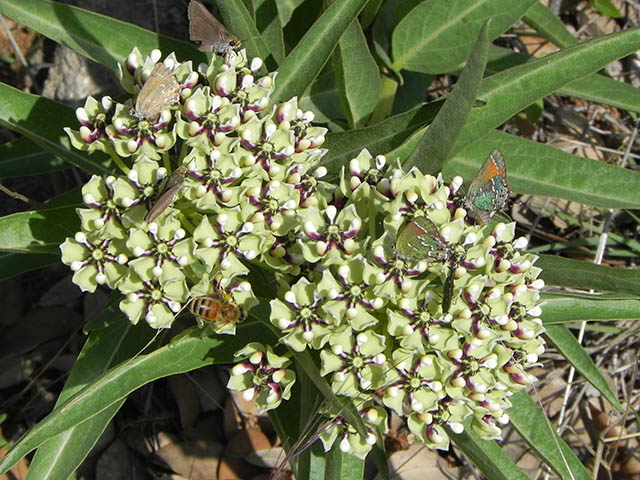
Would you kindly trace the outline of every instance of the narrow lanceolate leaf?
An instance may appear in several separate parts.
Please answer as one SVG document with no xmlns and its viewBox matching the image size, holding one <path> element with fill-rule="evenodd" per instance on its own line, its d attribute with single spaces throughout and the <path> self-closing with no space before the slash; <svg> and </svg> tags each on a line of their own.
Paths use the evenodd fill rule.
<svg viewBox="0 0 640 480">
<path fill-rule="evenodd" d="M 488 154 L 495 148 L 501 149 L 507 162 L 509 185 L 514 192 L 521 194 L 531 194 L 561 198 L 597 207 L 622 209 L 627 208 L 635 209 L 640 208 L 640 176 L 637 172 L 594 160 L 575 156 L 549 146 L 497 131 L 493 131 L 458 154 L 445 166 L 444 172 L 445 176 L 460 175 L 470 181 Z"/>
<path fill-rule="evenodd" d="M 5 178 L 44 174 L 63 169 L 65 165 L 61 159 L 44 150 L 28 138 L 22 137 L 23 138 L 0 145 L 0 178 Z"/>
<path fill-rule="evenodd" d="M 366 39 L 358 21 L 353 21 L 339 39 L 338 47 L 335 52 L 333 64 L 344 110 L 351 128 L 358 128 L 365 124 L 377 103 L 380 89 L 380 76 L 378 67 L 369 50 Z"/>
<path fill-rule="evenodd" d="M 11 253 L 0 253 L 0 281 L 17 276 L 23 273 L 61 262 L 59 254 L 33 254 Z"/>
<path fill-rule="evenodd" d="M 113 322 L 106 328 L 93 332 L 88 338 L 55 405 L 61 405 L 88 384 L 96 380 L 110 368 L 125 360 L 133 357 L 139 353 L 151 339 L 154 332 L 145 325 L 133 326 L 119 310 L 111 314 L 118 316 L 117 321 Z M 86 457 L 126 398 L 122 399 L 86 421 L 67 430 L 43 444 L 37 451 L 30 465 L 27 479 L 52 480 L 68 478 Z"/>
<path fill-rule="evenodd" d="M 521 66 L 512 68 L 487 78 L 483 81 L 478 98 L 487 104 L 473 110 L 453 150 L 455 154 L 494 129 L 538 99 L 560 89 L 572 81 L 586 76 L 595 72 L 612 61 L 630 54 L 640 48 L 640 26 L 622 32 L 597 38 L 579 45 L 565 49 Z"/>
<path fill-rule="evenodd" d="M 547 293 L 542 295 L 545 303 L 542 316 L 545 326 L 583 321 L 640 321 L 640 298 L 616 295 L 588 294 L 553 294 Z"/>
<path fill-rule="evenodd" d="M 533 401 L 526 392 L 520 391 L 509 398 L 513 406 L 509 411 L 510 421 L 522 438 L 543 461 L 557 474 L 564 480 L 590 480 L 591 477 L 582 463 L 576 456 L 571 448 L 569 448 L 562 438 L 558 437 L 546 416 Z"/>
<path fill-rule="evenodd" d="M 596 73 L 573 81 L 559 89 L 557 93 L 636 112 L 640 112 L 640 90 L 630 85 Z M 487 66 L 487 72 L 496 73 L 516 66 L 535 61 L 535 57 L 520 54 L 504 48 L 491 45 L 489 51 L 489 60 Z"/>
<path fill-rule="evenodd" d="M 334 178 L 338 176 L 341 167 L 348 164 L 351 159 L 356 157 L 365 145 L 372 155 L 385 154 L 402 144 L 409 136 L 425 124 L 430 123 L 442 105 L 443 101 L 436 101 L 395 116 L 375 125 L 361 129 L 332 134 L 328 134 L 324 147 L 328 149 L 328 153 L 322 158 L 321 162 L 329 171 L 328 178 Z"/>
<path fill-rule="evenodd" d="M 446 428 L 448 434 L 457 447 L 461 449 L 466 456 L 470 458 L 475 466 L 489 478 L 493 480 L 525 480 L 528 478 L 506 454 L 502 450 L 497 442 L 485 440 L 479 437 L 470 427 L 470 422 L 465 422 L 465 429 L 462 433 L 457 434 Z"/>
<path fill-rule="evenodd" d="M 582 346 L 578 342 L 575 337 L 568 328 L 562 325 L 545 325 L 545 336 L 557 349 L 568 362 L 591 384 L 617 409 L 622 412 L 623 408 L 612 390 L 605 379 Z"/>
<path fill-rule="evenodd" d="M 562 20 L 553 13 L 550 8 L 539 2 L 535 2 L 527 11 L 522 20 L 535 29 L 540 34 L 546 38 L 559 48 L 566 48 L 578 44 L 579 40 L 568 31 Z"/>
<path fill-rule="evenodd" d="M 108 157 L 100 152 L 95 152 L 90 159 L 88 154 L 72 148 L 67 136 L 62 129 L 65 126 L 78 124 L 77 120 L 72 109 L 66 106 L 40 96 L 28 94 L 0 82 L 0 125 L 22 134 L 37 144 L 43 149 L 59 157 L 66 162 L 91 173 L 102 174 L 112 173 L 110 169 L 105 166 L 108 162 Z"/>
<path fill-rule="evenodd" d="M 269 0 L 256 0 L 255 4 L 256 10 L 255 22 L 258 29 L 261 33 L 261 36 L 275 61 L 274 66 L 281 64 L 285 57 L 285 47 L 284 42 L 283 29 L 278 15 L 276 2 Z"/>
<path fill-rule="evenodd" d="M 420 164 L 422 173 L 435 174 L 441 171 L 449 156 L 450 152 L 470 113 L 483 77 L 486 64 L 489 42 L 487 34 L 487 23 L 485 23 L 480 32 L 475 46 L 469 57 L 468 61 L 453 90 L 447 97 L 442 107 L 424 135 L 409 157 L 403 165 L 406 170 L 415 165 Z"/>
<path fill-rule="evenodd" d="M 23 253 L 38 253 L 59 254 L 59 246 L 66 237 L 72 237 L 81 225 L 74 207 L 60 207 L 50 209 L 22 212 L 5 216 L 0 218 L 0 251 Z"/>
<path fill-rule="evenodd" d="M 488 32 L 489 39 L 493 40 L 515 23 L 537 0 L 458 0 L 454 2 L 445 2 L 437 0 L 426 0 L 415 7 L 397 25 L 393 33 L 392 40 L 394 68 L 435 74 L 449 72 L 468 58 L 484 22 L 491 19 Z"/>
<path fill-rule="evenodd" d="M 267 330 L 254 323 L 250 326 L 240 325 L 236 337 L 203 337 L 199 328 L 195 327 L 184 332 L 172 340 L 170 344 L 145 355 L 140 355 L 111 369 L 96 380 L 88 384 L 56 408 L 39 423 L 28 431 L 0 461 L 0 475 L 4 473 L 23 457 L 48 440 L 71 428 L 75 427 L 117 404 L 132 392 L 151 381 L 171 375 L 187 372 L 214 363 L 230 363 L 234 361 L 233 353 L 251 341 L 259 341 L 268 334 Z"/>
<path fill-rule="evenodd" d="M 548 285 L 562 286 L 586 290 L 592 289 L 599 292 L 606 291 L 636 295 L 640 292 L 640 270 L 634 270 L 601 266 L 586 262 L 549 255 L 541 255 L 535 265 L 543 269 L 541 277 Z"/>
<path fill-rule="evenodd" d="M 250 14 L 242 0 L 227 0 L 223 2 L 216 2 L 216 6 L 220 9 L 221 14 L 225 22 L 225 26 L 236 36 L 240 39 L 244 48 L 246 47 L 249 57 L 256 56 L 266 60 L 271 52 L 268 47 L 257 28 Z"/>
<path fill-rule="evenodd" d="M 301 95 L 319 73 L 329 58 L 340 37 L 364 6 L 368 0 L 339 0 L 329 6 L 290 53 L 280 67 L 275 89 L 271 97 L 272 102 L 279 102 L 295 96 Z"/>
<path fill-rule="evenodd" d="M 79 8 L 47 0 L 0 0 L 0 13 L 36 31 L 94 61 L 115 70 L 117 63 L 123 62 L 134 45 L 145 55 L 153 49 L 162 49 L 165 55 L 173 51 L 179 59 L 191 58 L 195 65 L 206 60 L 204 54 L 198 51 L 193 45 L 154 33 L 136 26 Z"/>
<path fill-rule="evenodd" d="M 342 452 L 339 447 L 339 442 L 336 441 L 333 447 L 327 456 L 327 469 L 325 474 L 325 478 L 349 480 L 362 480 L 364 473 L 364 461 L 356 457 Z"/>
</svg>

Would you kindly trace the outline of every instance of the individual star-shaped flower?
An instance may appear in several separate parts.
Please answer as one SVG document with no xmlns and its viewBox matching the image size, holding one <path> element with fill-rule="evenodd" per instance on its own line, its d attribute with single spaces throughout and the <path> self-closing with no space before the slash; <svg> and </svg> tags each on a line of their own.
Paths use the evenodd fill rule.
<svg viewBox="0 0 640 480">
<path fill-rule="evenodd" d="M 237 274 L 246 274 L 248 270 L 241 260 L 253 260 L 269 248 L 269 242 L 272 238 L 271 236 L 265 237 L 265 232 L 258 226 L 246 220 L 247 212 L 242 212 L 239 208 L 227 209 L 215 217 L 213 226 L 207 216 L 203 216 L 201 222 L 194 232 L 194 239 L 197 245 L 196 250 L 196 255 L 206 266 L 210 272 L 219 267 L 225 276 L 233 276 L 225 271 Z"/>
<path fill-rule="evenodd" d="M 388 369 L 384 353 L 385 345 L 385 337 L 371 330 L 367 330 L 356 334 L 351 328 L 347 327 L 331 335 L 329 342 L 332 350 L 325 348 L 321 350 L 322 367 L 320 373 L 323 377 L 333 372 L 331 386 L 335 393 L 350 397 L 362 397 L 364 393 L 380 387 L 384 381 L 385 365 Z"/>
<path fill-rule="evenodd" d="M 236 364 L 231 371 L 231 376 L 227 385 L 230 389 L 243 392 L 243 397 L 247 402 L 256 397 L 257 410 L 262 413 L 278 407 L 282 401 L 290 398 L 291 390 L 296 378 L 294 371 L 286 368 L 291 362 L 289 356 L 280 356 L 275 354 L 270 346 L 254 342 L 235 353 L 235 357 L 248 357 L 247 361 Z"/>
<path fill-rule="evenodd" d="M 375 295 L 374 290 L 376 275 L 371 273 L 373 269 L 367 268 L 367 261 L 359 255 L 352 258 L 337 268 L 337 273 L 334 277 L 329 269 L 324 271 L 322 280 L 318 284 L 319 291 L 329 300 L 323 309 L 335 317 L 337 323 L 342 324 L 346 323 L 355 330 L 359 331 L 378 323 L 378 319 L 372 314 L 376 311 L 381 309 L 385 302 L 383 297 Z"/>
<path fill-rule="evenodd" d="M 127 278 L 118 286 L 119 290 L 127 296 L 120 303 L 120 308 L 129 318 L 132 323 L 136 324 L 143 318 L 152 328 L 169 328 L 177 314 L 181 309 L 181 303 L 186 301 L 189 293 L 184 279 L 178 280 L 174 277 L 168 278 L 164 275 L 152 280 L 144 280 L 132 271 Z"/>
<path fill-rule="evenodd" d="M 321 348 L 329 339 L 329 335 L 334 325 L 335 320 L 328 314 L 321 309 L 324 300 L 317 291 L 315 285 L 303 277 L 284 294 L 284 300 L 276 299 L 270 302 L 271 308 L 270 321 L 285 333 L 281 341 L 296 351 L 302 351 L 309 346 L 315 349 Z"/>
<path fill-rule="evenodd" d="M 126 247 L 122 241 L 115 239 L 102 239 L 94 235 L 87 236 L 84 232 L 77 232 L 73 239 L 68 238 L 60 246 L 62 254 L 62 262 L 70 266 L 74 272 L 73 281 L 84 291 L 94 292 L 98 285 L 106 284 L 111 288 L 116 288 L 120 282 L 129 270 L 126 265 L 128 259 Z"/>
<path fill-rule="evenodd" d="M 364 251 L 366 240 L 359 242 L 355 240 L 362 228 L 362 222 L 357 213 L 354 205 L 350 204 L 338 213 L 338 209 L 333 205 L 329 205 L 325 210 L 323 215 L 316 208 L 309 208 L 306 213 L 306 220 L 303 225 L 305 237 L 300 242 L 304 257 L 309 262 L 314 263 L 322 260 L 324 265 L 341 264 L 345 259 Z"/>
<path fill-rule="evenodd" d="M 181 226 L 180 222 L 173 217 L 166 218 L 160 223 L 152 222 L 146 231 L 139 229 L 133 229 L 130 233 L 127 245 L 137 258 L 131 261 L 130 265 L 140 277 L 148 280 L 160 277 L 164 273 L 170 277 L 175 275 L 177 279 L 183 277 L 181 270 L 195 261 L 193 252 L 195 245 L 192 237 L 187 237 L 187 233 Z M 174 272 L 172 276 L 170 272 Z"/>
</svg>

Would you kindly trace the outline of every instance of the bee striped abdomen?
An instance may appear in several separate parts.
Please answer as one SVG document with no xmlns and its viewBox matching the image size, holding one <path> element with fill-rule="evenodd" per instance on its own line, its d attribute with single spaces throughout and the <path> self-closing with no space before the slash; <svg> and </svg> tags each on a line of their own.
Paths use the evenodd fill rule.
<svg viewBox="0 0 640 480">
<path fill-rule="evenodd" d="M 215 291 L 212 295 L 194 298 L 189 305 L 190 312 L 195 316 L 217 328 L 226 325 L 239 323 L 243 318 L 243 311 L 238 305 L 233 302 L 233 298 L 224 291 Z"/>
<path fill-rule="evenodd" d="M 210 322 L 217 322 L 221 309 L 223 306 L 223 300 L 217 296 L 207 296 L 203 297 L 194 298 L 189 307 L 190 312 L 194 315 Z"/>
</svg>

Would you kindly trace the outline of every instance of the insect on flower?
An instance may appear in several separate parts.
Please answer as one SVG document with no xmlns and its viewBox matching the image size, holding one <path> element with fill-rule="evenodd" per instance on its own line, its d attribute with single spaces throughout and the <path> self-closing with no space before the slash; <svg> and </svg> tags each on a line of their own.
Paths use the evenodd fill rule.
<svg viewBox="0 0 640 480">
<path fill-rule="evenodd" d="M 494 149 L 476 175 L 472 182 L 464 199 L 464 206 L 470 216 L 486 224 L 495 213 L 506 208 L 510 193 L 506 177 L 506 163 L 503 155 L 498 149 Z"/>
<path fill-rule="evenodd" d="M 178 192 L 181 187 L 188 172 L 188 168 L 183 165 L 177 168 L 169 177 L 163 189 L 155 203 L 145 217 L 146 222 L 152 222 L 157 218 L 174 202 Z"/>
<path fill-rule="evenodd" d="M 189 310 L 199 321 L 203 321 L 208 323 L 216 329 L 227 325 L 239 323 L 244 317 L 244 312 L 235 302 L 232 296 L 223 289 L 220 283 L 221 279 L 219 277 L 214 280 L 214 292 L 209 295 L 194 298 L 189 304 Z"/>
<path fill-rule="evenodd" d="M 435 224 L 425 216 L 420 216 L 413 219 L 402 228 L 397 236 L 395 248 L 400 257 L 409 260 L 415 261 L 437 262 L 442 263 L 449 262 L 449 272 L 445 281 L 443 289 L 442 309 L 444 314 L 448 313 L 451 304 L 454 282 L 454 273 L 459 261 L 455 246 L 446 241 Z"/>
<path fill-rule="evenodd" d="M 227 30 L 222 23 L 218 21 L 200 1 L 196 0 L 191 0 L 188 7 L 189 31 L 190 40 L 194 42 L 199 42 L 199 51 L 212 52 L 223 55 L 230 53 L 235 48 L 240 47 L 240 41 L 231 34 Z"/>
<path fill-rule="evenodd" d="M 134 107 L 131 113 L 140 120 L 147 120 L 150 122 L 156 122 L 160 116 L 163 109 L 179 102 L 180 98 L 180 86 L 172 72 L 162 63 L 157 63 L 136 97 Z"/>
</svg>

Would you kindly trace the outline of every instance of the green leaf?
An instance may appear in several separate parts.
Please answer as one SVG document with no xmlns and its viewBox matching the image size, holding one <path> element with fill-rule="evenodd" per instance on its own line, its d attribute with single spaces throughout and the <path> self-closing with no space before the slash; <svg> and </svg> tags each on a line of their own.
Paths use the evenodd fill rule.
<svg viewBox="0 0 640 480">
<path fill-rule="evenodd" d="M 66 106 L 40 96 L 28 94 L 0 82 L 0 125 L 22 134 L 47 151 L 61 158 L 66 162 L 91 173 L 102 174 L 111 174 L 111 170 L 105 166 L 108 162 L 108 157 L 100 152 L 96 152 L 90 161 L 87 153 L 75 150 L 71 146 L 68 138 L 63 130 L 64 126 L 79 124 L 72 109 Z"/>
<path fill-rule="evenodd" d="M 223 2 L 215 2 L 225 22 L 225 26 L 242 42 L 243 47 L 247 49 L 247 54 L 249 58 L 257 56 L 266 61 L 271 53 L 265 41 L 262 37 L 260 32 L 256 26 L 249 11 L 241 0 L 226 0 Z M 272 65 L 268 64 L 269 68 L 275 68 L 275 60 Z"/>
<path fill-rule="evenodd" d="M 574 453 L 556 433 L 546 416 L 531 399 L 526 392 L 521 391 L 510 397 L 512 408 L 508 411 L 512 424 L 522 438 L 547 465 L 563 479 L 570 480 L 590 480 L 591 477 L 581 462 Z"/>
<path fill-rule="evenodd" d="M 597 38 L 581 44 L 488 77 L 483 82 L 478 96 L 479 100 L 486 102 L 484 106 L 473 110 L 465 127 L 454 148 L 455 154 L 481 137 L 487 134 L 511 117 L 538 99 L 560 89 L 570 82 L 595 72 L 612 61 L 634 52 L 640 48 L 640 28 L 636 27 L 625 31 Z"/>
<path fill-rule="evenodd" d="M 393 115 L 403 113 L 420 105 L 425 102 L 427 88 L 433 81 L 437 77 L 430 75 L 408 71 L 403 73 L 404 83 L 398 87 L 395 96 L 392 111 Z"/>
<path fill-rule="evenodd" d="M 562 198 L 601 208 L 640 208 L 640 197 L 637 193 L 640 189 L 640 174 L 633 171 L 594 160 L 575 156 L 549 146 L 497 131 L 493 131 L 458 154 L 444 167 L 445 178 L 460 175 L 470 181 L 475 175 L 484 160 L 494 148 L 499 148 L 503 153 L 506 160 L 509 184 L 513 191 L 522 194 L 531 194 Z"/>
<path fill-rule="evenodd" d="M 614 19 L 621 18 L 623 15 L 614 3 L 610 0 L 590 0 L 590 4 L 594 10 L 600 13 L 608 16 Z"/>
<path fill-rule="evenodd" d="M 64 169 L 66 165 L 61 159 L 47 152 L 28 138 L 23 137 L 19 139 L 0 145 L 0 178 L 5 178 L 27 176 L 48 173 Z"/>
<path fill-rule="evenodd" d="M 364 473 L 364 461 L 351 455 L 343 453 L 339 447 L 339 442 L 336 441 L 326 458 L 327 464 L 327 468 L 324 479 L 358 480 L 362 480 Z"/>
<path fill-rule="evenodd" d="M 613 391 L 612 391 L 604 377 L 600 372 L 587 353 L 566 326 L 560 325 L 545 325 L 545 336 L 558 350 L 565 359 L 592 385 L 620 412 L 625 411 Z"/>
<path fill-rule="evenodd" d="M 60 262 L 60 254 L 33 254 L 11 253 L 0 253 L 0 280 L 5 280 L 19 275 L 23 273 L 39 269 L 51 265 L 56 264 Z"/>
<path fill-rule="evenodd" d="M 302 4 L 303 4 L 305 0 L 277 0 L 276 5 L 277 5 L 280 22 L 283 27 L 288 24 L 293 14 L 294 10 Z"/>
<path fill-rule="evenodd" d="M 383 3 L 383 0 L 369 0 L 360 15 L 360 22 L 362 29 L 366 29 L 375 19 Z"/>
<path fill-rule="evenodd" d="M 282 63 L 285 57 L 285 50 L 282 26 L 278 14 L 276 2 L 272 0 L 256 0 L 255 4 L 256 16 L 255 14 L 257 28 L 261 32 L 261 36 L 270 52 L 274 60 L 274 67 Z"/>
<path fill-rule="evenodd" d="M 4 473 L 31 451 L 57 435 L 86 421 L 120 402 L 133 391 L 154 380 L 168 376 L 187 372 L 214 363 L 230 363 L 234 361 L 234 352 L 251 341 L 259 341 L 270 334 L 260 325 L 253 323 L 239 325 L 236 337 L 203 337 L 200 328 L 195 327 L 185 331 L 165 346 L 145 355 L 140 355 L 113 368 L 83 388 L 56 408 L 46 417 L 26 433 L 0 461 L 0 474 Z"/>
<path fill-rule="evenodd" d="M 636 112 L 640 112 L 640 90 L 629 84 L 617 81 L 599 74 L 592 74 L 580 79 L 575 80 L 559 89 L 558 93 Z M 517 53 L 507 49 L 491 45 L 489 52 L 489 60 L 486 71 L 494 73 L 529 62 L 536 61 L 533 57 Z"/>
<path fill-rule="evenodd" d="M 517 21 L 537 0 L 458 0 L 454 2 L 445 2 L 437 0 L 426 0 L 418 5 L 400 21 L 393 33 L 392 40 L 394 68 L 435 74 L 449 72 L 468 58 L 482 26 L 486 20 L 491 19 L 488 32 L 489 39 L 495 39 Z"/>
<path fill-rule="evenodd" d="M 22 212 L 5 216 L 0 218 L 0 251 L 31 253 L 40 253 L 59 254 L 59 246 L 66 237 L 72 237 L 80 227 L 80 221 L 73 207 L 60 207 L 56 208 Z"/>
<path fill-rule="evenodd" d="M 482 80 L 487 59 L 488 45 L 487 27 L 489 22 L 485 22 L 480 32 L 475 46 L 469 57 L 468 61 L 453 90 L 447 97 L 442 107 L 418 144 L 403 165 L 407 171 L 416 164 L 425 174 L 436 174 L 441 171 L 459 134 L 462 130 L 474 104 L 477 92 Z"/>
<path fill-rule="evenodd" d="M 559 48 L 564 48 L 579 44 L 579 41 L 572 33 L 568 31 L 563 21 L 554 14 L 549 7 L 540 2 L 535 2 L 527 11 L 522 20 L 532 27 L 540 34 L 550 41 Z"/>
<path fill-rule="evenodd" d="M 541 255 L 535 265 L 543 269 L 541 277 L 547 284 L 585 290 L 606 291 L 636 295 L 640 292 L 640 270 L 631 270 L 601 266 L 586 262 L 549 255 Z"/>
<path fill-rule="evenodd" d="M 87 340 L 56 403 L 56 407 L 61 405 L 87 385 L 95 381 L 111 367 L 138 354 L 152 338 L 153 330 L 144 325 L 133 327 L 122 312 L 116 311 L 117 321 L 113 321 L 107 328 L 92 333 Z M 86 421 L 67 430 L 43 444 L 37 451 L 29 467 L 28 478 L 57 480 L 68 478 L 81 463 L 91 450 L 112 418 L 127 398 L 122 399 Z"/>
<path fill-rule="evenodd" d="M 460 435 L 453 432 L 447 427 L 445 427 L 447 433 L 457 447 L 461 449 L 464 454 L 471 459 L 474 465 L 488 478 L 492 480 L 525 480 L 528 478 L 502 450 L 497 442 L 485 440 L 479 437 L 470 427 L 470 421 L 465 422 L 465 429 Z"/>
<path fill-rule="evenodd" d="M 94 61 L 115 70 L 117 63 L 122 63 L 135 45 L 145 56 L 153 49 L 161 49 L 166 56 L 173 50 L 179 58 L 193 59 L 195 65 L 206 60 L 205 55 L 197 50 L 193 45 L 154 33 L 131 24 L 75 7 L 47 0 L 0 0 L 0 12 L 15 21 L 32 29 Z M 186 7 L 184 17 L 186 23 Z"/>
<path fill-rule="evenodd" d="M 640 320 L 640 299 L 607 295 L 595 294 L 556 294 L 546 293 L 542 295 L 545 304 L 543 309 L 542 318 L 545 326 L 581 321 L 619 321 Z"/>
<path fill-rule="evenodd" d="M 366 39 L 358 21 L 353 21 L 341 36 L 333 58 L 333 64 L 342 103 L 349 125 L 353 128 L 357 128 L 365 124 L 377 104 L 380 87 L 380 76 L 378 67 L 369 50 Z"/>
<path fill-rule="evenodd" d="M 366 147 L 372 155 L 385 154 L 403 143 L 409 136 L 423 125 L 431 122 L 441 105 L 443 101 L 436 101 L 401 114 L 394 116 L 380 123 L 366 128 L 353 130 L 339 133 L 329 134 L 323 147 L 328 149 L 328 153 L 322 158 L 321 163 L 329 170 L 328 180 L 337 177 L 341 167 L 347 165 L 350 160 L 356 157 L 361 150 Z"/>
<path fill-rule="evenodd" d="M 274 90 L 271 97 L 272 102 L 280 102 L 292 97 L 301 95 L 319 73 L 329 58 L 337 42 L 342 34 L 356 17 L 365 4 L 367 0 L 339 0 L 330 5 L 315 23 L 311 27 L 281 65 Z"/>
<path fill-rule="evenodd" d="M 340 97 L 332 76 L 330 72 L 322 74 L 315 79 L 311 85 L 299 99 L 298 104 L 301 109 L 306 110 L 310 110 L 314 113 L 316 122 L 327 123 L 331 131 L 336 132 L 343 129 L 334 122 L 344 120 L 344 115 L 341 108 Z"/>
</svg>

